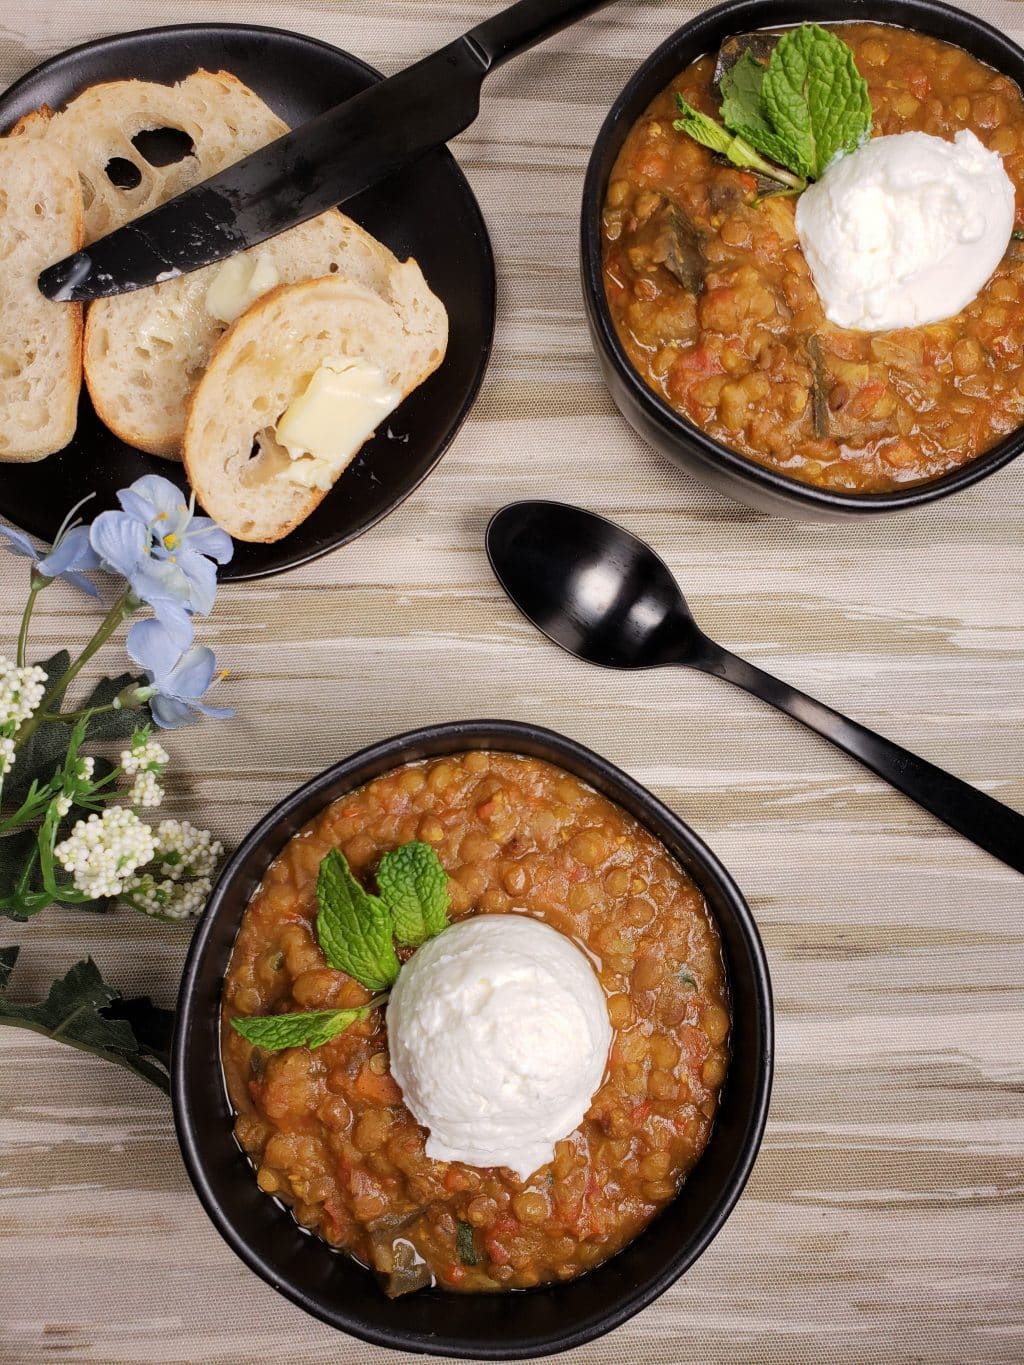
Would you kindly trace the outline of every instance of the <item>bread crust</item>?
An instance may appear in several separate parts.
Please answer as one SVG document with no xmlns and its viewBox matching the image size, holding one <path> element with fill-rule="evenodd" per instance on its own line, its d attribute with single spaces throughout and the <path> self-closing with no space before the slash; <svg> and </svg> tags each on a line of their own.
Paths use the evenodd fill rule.
<svg viewBox="0 0 1024 1365">
<path fill-rule="evenodd" d="M 283 538 L 312 513 L 331 489 L 304 488 L 290 479 L 288 457 L 267 460 L 270 469 L 261 491 L 245 484 L 250 446 L 278 420 L 285 406 L 303 391 L 312 374 L 327 358 L 341 354 L 360 356 L 381 366 L 406 397 L 442 362 L 447 342 L 447 315 L 430 291 L 420 302 L 428 309 L 436 305 L 432 344 L 409 347 L 401 311 L 370 291 L 335 275 L 278 287 L 259 299 L 221 338 L 191 399 L 182 452 L 187 475 L 204 510 L 238 540 L 269 544 Z M 295 341 L 275 353 L 273 340 L 289 334 Z M 401 339 L 403 354 L 395 355 L 396 337 Z M 256 402 L 269 402 L 269 409 L 256 409 Z M 280 499 L 284 510 L 271 510 Z"/>
<path fill-rule="evenodd" d="M 37 276 L 45 266 L 82 247 L 84 208 L 78 178 L 70 159 L 58 148 L 35 149 L 18 138 L 0 138 L 0 245 L 5 243 L 0 288 L 0 462 L 35 462 L 64 448 L 75 434 L 82 369 L 82 306 L 48 301 L 37 289 Z"/>
</svg>

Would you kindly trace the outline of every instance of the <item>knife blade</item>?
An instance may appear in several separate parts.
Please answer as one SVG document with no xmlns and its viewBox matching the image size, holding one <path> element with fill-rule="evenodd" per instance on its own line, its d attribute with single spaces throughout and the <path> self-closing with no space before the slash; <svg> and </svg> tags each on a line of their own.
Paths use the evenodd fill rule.
<svg viewBox="0 0 1024 1365">
<path fill-rule="evenodd" d="M 437 52 L 360 93 L 45 270 L 38 277 L 40 292 L 56 302 L 83 302 L 137 290 L 207 266 L 264 241 L 353 197 L 463 131 L 477 116 L 483 78 L 498 65 L 600 7 L 611 0 L 519 0 Z"/>
<path fill-rule="evenodd" d="M 143 288 L 206 266 L 261 242 L 356 195 L 465 129 L 478 113 L 481 84 L 490 63 L 466 36 L 410 67 L 360 93 L 44 271 L 38 279 L 41 292 L 54 301 L 86 301 Z"/>
</svg>

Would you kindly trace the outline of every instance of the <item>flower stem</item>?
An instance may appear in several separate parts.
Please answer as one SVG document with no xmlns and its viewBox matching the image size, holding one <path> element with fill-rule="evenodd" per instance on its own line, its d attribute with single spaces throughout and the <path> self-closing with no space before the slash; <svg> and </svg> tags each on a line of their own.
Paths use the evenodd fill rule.
<svg viewBox="0 0 1024 1365">
<path fill-rule="evenodd" d="M 120 709 L 125 709 L 123 703 L 112 702 L 98 707 L 86 708 L 68 712 L 47 712 L 42 715 L 41 721 L 55 723 L 70 724 L 84 718 L 89 718 Z"/>
<path fill-rule="evenodd" d="M 141 604 L 127 588 L 109 610 L 97 630 L 80 655 L 55 682 L 51 683 L 36 713 L 23 724 L 15 737 L 15 748 L 19 750 L 43 721 L 54 718 L 54 713 L 49 710 L 49 705 L 54 696 L 61 696 L 82 669 L 106 643 L 123 621 L 133 614 Z"/>
<path fill-rule="evenodd" d="M 36 581 L 34 574 L 22 616 L 17 645 L 17 666 L 23 668 L 26 664 L 26 657 L 29 626 L 38 593 L 45 584 Z"/>
</svg>

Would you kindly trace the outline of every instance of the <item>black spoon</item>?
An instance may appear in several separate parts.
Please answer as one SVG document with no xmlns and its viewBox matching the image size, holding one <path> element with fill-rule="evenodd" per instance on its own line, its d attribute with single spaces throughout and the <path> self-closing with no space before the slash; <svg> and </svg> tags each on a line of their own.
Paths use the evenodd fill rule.
<svg viewBox="0 0 1024 1365">
<path fill-rule="evenodd" d="M 724 649 L 700 631 L 669 568 L 650 547 L 615 524 L 581 509 L 554 502 L 524 501 L 505 507 L 493 516 L 486 533 L 487 552 L 498 581 L 525 616 L 556 644 L 588 662 L 615 669 L 635 669 L 677 664 L 717 676 L 761 698 L 831 741 L 956 830 L 1017 871 L 1024 872 L 1024 816 Z"/>
</svg>

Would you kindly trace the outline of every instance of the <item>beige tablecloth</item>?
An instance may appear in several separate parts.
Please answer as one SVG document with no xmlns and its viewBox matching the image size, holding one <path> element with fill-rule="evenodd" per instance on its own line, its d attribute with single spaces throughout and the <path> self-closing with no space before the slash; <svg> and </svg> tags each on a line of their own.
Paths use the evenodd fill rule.
<svg viewBox="0 0 1024 1365">
<path fill-rule="evenodd" d="M 662 551 L 712 634 L 787 679 L 1023 809 L 1024 465 L 915 516 L 835 527 L 772 521 L 735 506 L 667 466 L 626 428 L 603 389 L 585 330 L 576 275 L 576 217 L 585 160 L 605 110 L 639 60 L 695 10 L 691 4 L 619 2 L 494 76 L 479 119 L 454 145 L 488 218 L 498 258 L 499 304 L 494 361 L 473 416 L 427 485 L 369 535 L 333 556 L 281 578 L 225 589 L 202 636 L 233 671 L 224 689 L 239 718 L 172 735 L 175 772 L 170 807 L 234 841 L 274 802 L 318 769 L 373 739 L 442 718 L 490 715 L 542 721 L 594 747 L 653 789 L 712 843 L 748 894 L 770 953 L 777 1003 L 778 1068 L 767 1138 L 747 1192 L 719 1238 L 687 1276 L 639 1319 L 566 1358 L 566 1365 L 701 1361 L 1019 1361 L 1024 1358 L 1022 881 L 800 727 L 713 680 L 670 671 L 630 676 L 591 670 L 556 651 L 524 624 L 498 590 L 483 555 L 482 530 L 495 507 L 528 494 L 576 500 L 623 522 Z M 297 1362 L 378 1365 L 395 1358 L 335 1333 L 285 1302 L 237 1261 L 207 1222 L 180 1163 L 166 1100 L 130 1075 L 30 1035 L 0 1031 L 0 1360 L 7 1362 Z M 285 25 L 334 42 L 393 72 L 491 12 L 485 0 L 251 0 L 20 1 L 0 18 L 0 83 L 69 45 L 129 27 L 222 19 Z M 172 1000 L 189 933 L 129 914 L 98 918 L 49 909 L 33 925 L 0 929 L 1 941 L 25 944 L 14 987 L 25 998 L 87 951 L 122 988 Z M 42 599 L 39 651 L 85 637 L 93 616 L 59 588 Z M 0 557 L 0 640 L 12 640 L 21 601 L 22 568 Z M 988 2 L 978 10 L 1004 29 L 1024 29 L 1020 5 Z"/>
</svg>

